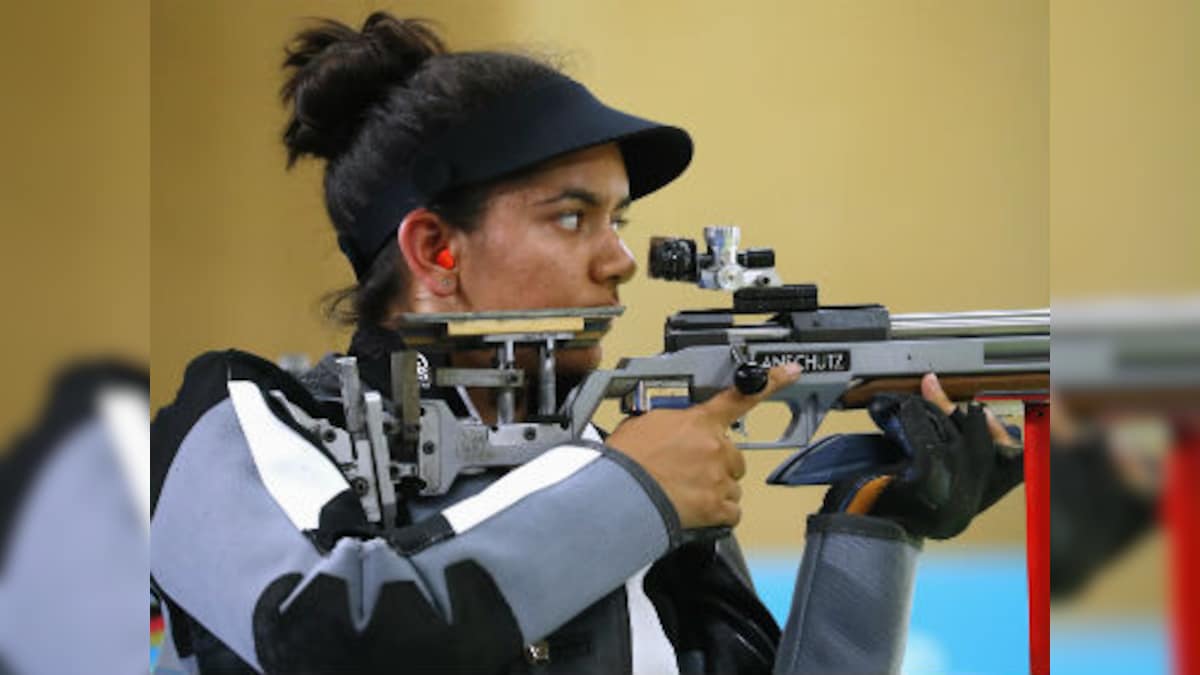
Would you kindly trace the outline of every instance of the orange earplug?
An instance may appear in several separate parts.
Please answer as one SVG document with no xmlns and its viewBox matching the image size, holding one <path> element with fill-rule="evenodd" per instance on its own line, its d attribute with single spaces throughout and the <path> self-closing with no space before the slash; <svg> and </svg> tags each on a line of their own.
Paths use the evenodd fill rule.
<svg viewBox="0 0 1200 675">
<path fill-rule="evenodd" d="M 439 251 L 435 259 L 437 265 L 447 270 L 453 269 L 456 263 L 455 258 L 448 248 L 446 248 Z"/>
</svg>

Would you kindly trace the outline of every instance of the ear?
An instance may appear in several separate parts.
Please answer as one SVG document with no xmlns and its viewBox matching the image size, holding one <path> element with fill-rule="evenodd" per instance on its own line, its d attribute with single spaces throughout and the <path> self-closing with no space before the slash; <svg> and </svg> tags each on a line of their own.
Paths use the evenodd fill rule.
<svg viewBox="0 0 1200 675">
<path fill-rule="evenodd" d="M 436 261 L 439 253 L 448 247 L 453 255 L 457 256 L 453 234 L 454 230 L 441 217 L 425 208 L 420 208 L 408 213 L 397 231 L 398 244 L 418 291 L 439 297 L 447 297 L 456 294 L 458 285 L 457 270 L 448 270 L 438 265 Z"/>
</svg>

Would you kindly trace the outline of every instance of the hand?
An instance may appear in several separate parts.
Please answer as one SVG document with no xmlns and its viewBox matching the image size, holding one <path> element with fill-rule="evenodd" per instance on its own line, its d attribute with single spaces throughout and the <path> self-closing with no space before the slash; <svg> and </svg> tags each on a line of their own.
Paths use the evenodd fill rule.
<svg viewBox="0 0 1200 675">
<path fill-rule="evenodd" d="M 654 409 L 640 416 L 628 418 L 608 437 L 607 443 L 639 463 L 660 485 L 675 508 L 685 529 L 736 525 L 741 518 L 740 500 L 742 491 L 738 482 L 745 474 L 745 463 L 741 453 L 727 436 L 729 426 L 779 389 L 796 382 L 800 375 L 800 367 L 793 363 L 771 368 L 767 386 L 758 394 L 744 395 L 732 386 L 704 402 L 683 410 Z"/>
<path fill-rule="evenodd" d="M 978 404 L 971 404 L 965 414 L 959 410 L 943 391 L 935 375 L 929 373 L 922 381 L 922 397 L 878 396 L 868 409 L 887 437 L 905 448 L 906 460 L 880 472 L 835 485 L 826 496 L 825 509 L 870 514 L 888 518 L 901 524 L 910 534 L 940 539 L 953 537 L 965 529 L 974 516 L 988 508 L 1023 480 L 1023 464 L 1018 445 L 990 411 Z"/>
</svg>

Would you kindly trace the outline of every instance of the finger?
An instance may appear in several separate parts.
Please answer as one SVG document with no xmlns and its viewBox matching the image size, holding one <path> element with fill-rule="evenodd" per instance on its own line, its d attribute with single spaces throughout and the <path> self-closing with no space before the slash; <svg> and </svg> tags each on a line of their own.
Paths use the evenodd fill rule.
<svg viewBox="0 0 1200 675">
<path fill-rule="evenodd" d="M 994 442 L 1002 446 L 1017 447 L 1019 444 L 1008 432 L 1001 421 L 997 417 L 993 411 L 985 406 L 984 411 L 986 418 L 988 427 Z"/>
<path fill-rule="evenodd" d="M 744 456 L 741 450 L 740 451 L 729 437 L 722 438 L 722 448 L 728 474 L 735 480 L 739 480 L 744 477 L 746 470 L 746 464 Z"/>
<path fill-rule="evenodd" d="M 936 374 L 932 373 L 928 373 L 922 378 L 921 385 L 921 391 L 924 398 L 931 403 L 940 409 L 944 414 L 949 415 L 955 410 L 956 406 L 950 399 L 941 386 Z"/>
<path fill-rule="evenodd" d="M 743 494 L 743 490 L 739 482 L 732 482 L 727 492 L 726 500 L 735 503 L 740 503 Z"/>
<path fill-rule="evenodd" d="M 736 526 L 740 522 L 742 514 L 742 510 L 740 506 L 737 502 L 727 500 L 723 502 L 722 511 L 721 523 L 730 527 Z"/>
<path fill-rule="evenodd" d="M 982 465 L 993 462 L 998 453 L 994 436 L 987 419 L 987 409 L 980 402 L 970 402 L 964 414 L 960 409 L 956 409 L 955 415 L 959 417 L 958 428 L 966 438 L 968 451 Z"/>
<path fill-rule="evenodd" d="M 769 369 L 768 374 L 768 383 L 761 392 L 751 395 L 743 394 L 732 385 L 696 407 L 699 411 L 723 427 L 727 427 L 746 414 L 758 404 L 782 388 L 799 380 L 802 370 L 800 364 L 788 363 Z"/>
</svg>

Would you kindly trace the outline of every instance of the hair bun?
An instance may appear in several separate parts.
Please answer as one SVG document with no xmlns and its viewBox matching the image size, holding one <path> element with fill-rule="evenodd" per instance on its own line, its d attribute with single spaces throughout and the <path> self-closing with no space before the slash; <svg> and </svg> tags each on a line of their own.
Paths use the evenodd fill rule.
<svg viewBox="0 0 1200 675">
<path fill-rule="evenodd" d="M 287 47 L 283 68 L 291 71 L 280 92 L 283 102 L 291 105 L 291 114 L 283 135 L 289 166 L 305 154 L 332 160 L 346 150 L 372 107 L 384 99 L 390 90 L 405 83 L 430 57 L 446 53 L 444 44 L 427 22 L 417 19 L 398 19 L 385 12 L 375 12 L 366 19 L 361 32 L 337 21 L 323 20 L 296 35 Z"/>
</svg>

